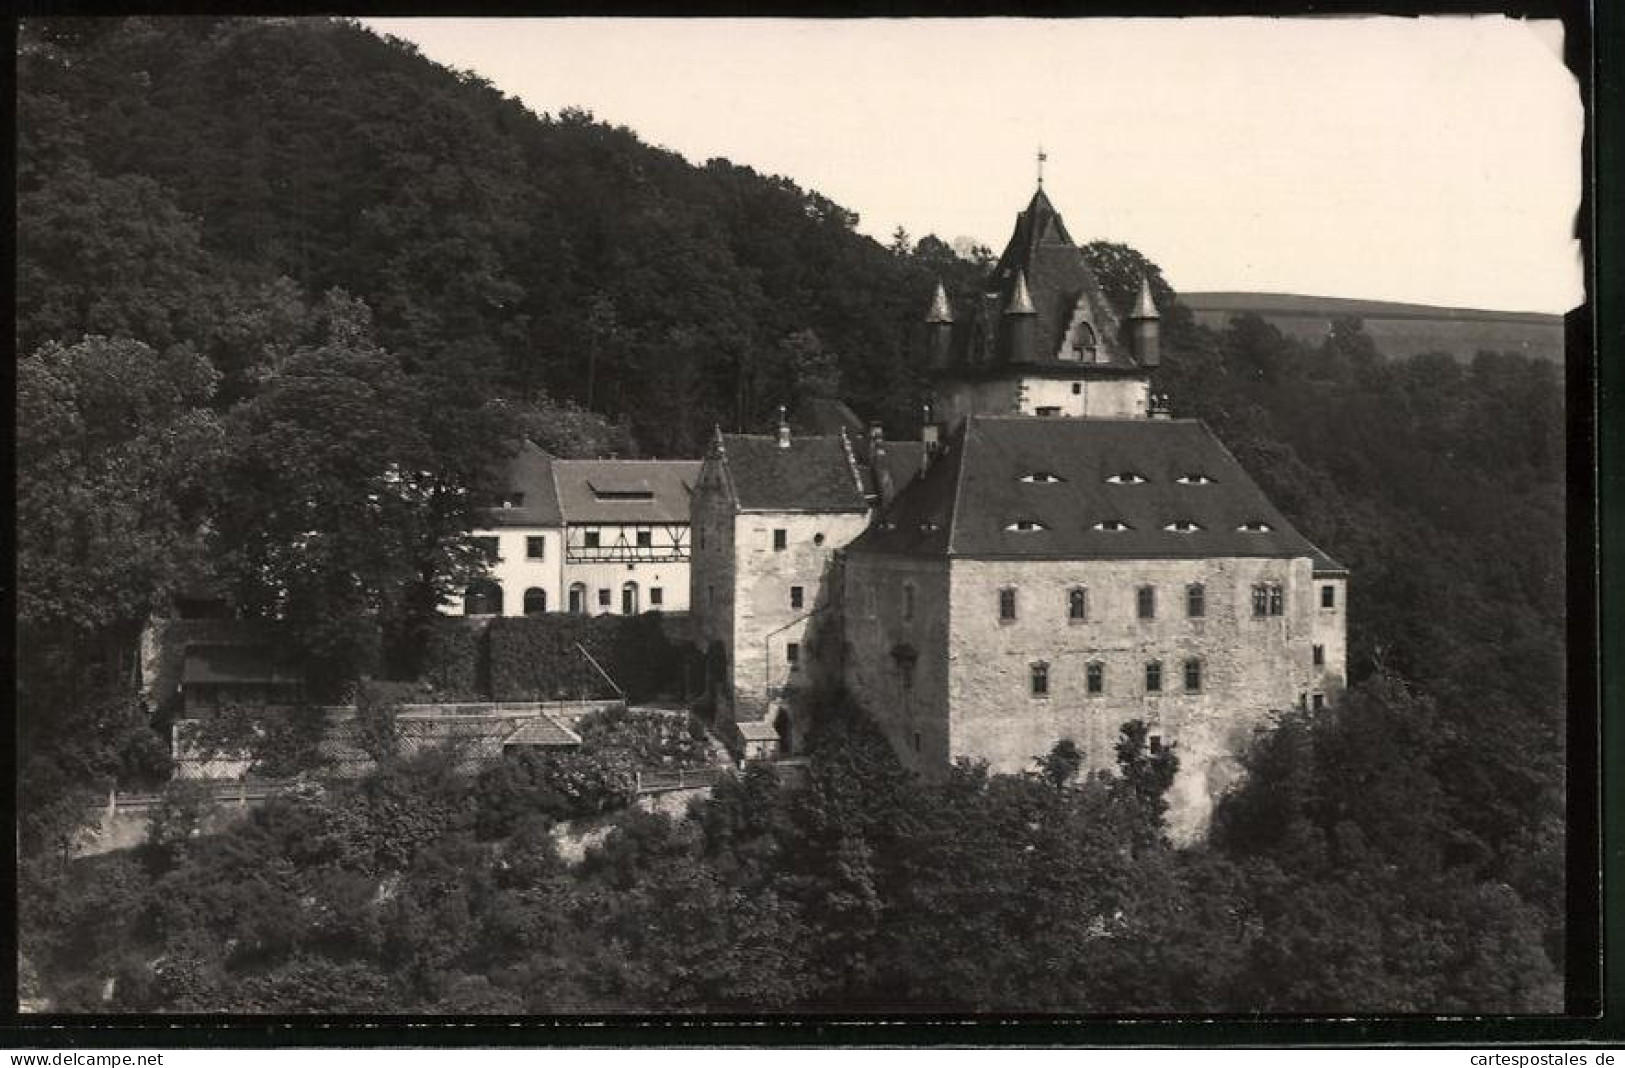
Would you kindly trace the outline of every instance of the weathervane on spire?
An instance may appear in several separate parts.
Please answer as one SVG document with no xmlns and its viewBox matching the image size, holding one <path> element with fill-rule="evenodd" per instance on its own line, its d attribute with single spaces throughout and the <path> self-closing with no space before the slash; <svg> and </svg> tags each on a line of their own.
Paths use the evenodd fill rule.
<svg viewBox="0 0 1625 1068">
<path fill-rule="evenodd" d="M 1048 158 L 1040 143 L 1037 152 L 1037 184 L 1042 188 L 1043 180 L 1043 165 Z"/>
</svg>

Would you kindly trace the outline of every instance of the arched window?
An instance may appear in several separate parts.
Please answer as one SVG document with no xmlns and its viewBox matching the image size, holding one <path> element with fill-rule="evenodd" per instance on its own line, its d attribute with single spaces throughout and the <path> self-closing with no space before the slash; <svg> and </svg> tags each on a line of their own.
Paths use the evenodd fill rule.
<svg viewBox="0 0 1625 1068">
<path fill-rule="evenodd" d="M 1086 621 L 1088 617 L 1088 605 L 1087 590 L 1081 586 L 1070 590 L 1068 594 L 1068 620 L 1074 622 Z"/>
<path fill-rule="evenodd" d="M 570 614 L 584 614 L 586 610 L 586 588 L 584 584 L 578 582 L 571 585 L 568 592 L 568 610 Z"/>
<path fill-rule="evenodd" d="M 1201 618 L 1205 616 L 1205 589 L 1202 584 L 1197 583 L 1187 586 L 1187 614 L 1189 618 Z"/>
<path fill-rule="evenodd" d="M 1079 323 L 1074 333 L 1073 348 L 1073 359 L 1092 361 L 1096 359 L 1098 351 L 1098 341 L 1096 333 L 1088 322 Z"/>
<path fill-rule="evenodd" d="M 500 584 L 491 579 L 483 579 L 475 582 L 466 588 L 464 598 L 464 614 L 470 616 L 493 615 L 501 615 L 503 606 L 503 594 Z"/>
<path fill-rule="evenodd" d="M 523 605 L 523 611 L 526 616 L 544 615 L 548 610 L 547 592 L 543 589 L 534 587 L 526 590 L 524 594 Z"/>
</svg>

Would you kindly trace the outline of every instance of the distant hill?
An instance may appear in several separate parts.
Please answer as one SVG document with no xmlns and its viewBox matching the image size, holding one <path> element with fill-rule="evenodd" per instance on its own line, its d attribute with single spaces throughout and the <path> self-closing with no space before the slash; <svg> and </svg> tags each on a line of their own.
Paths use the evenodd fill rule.
<svg viewBox="0 0 1625 1068">
<path fill-rule="evenodd" d="M 1287 335 L 1313 344 L 1325 336 L 1332 318 L 1351 315 L 1362 319 L 1366 333 L 1391 357 L 1403 357 L 1428 352 L 1444 352 L 1466 362 L 1480 351 L 1516 353 L 1563 363 L 1564 351 L 1564 325 L 1562 315 L 1443 307 L 1404 303 L 1286 294 L 1225 292 L 1189 292 L 1180 296 L 1200 324 L 1221 329 L 1234 316 L 1254 312 Z"/>
</svg>

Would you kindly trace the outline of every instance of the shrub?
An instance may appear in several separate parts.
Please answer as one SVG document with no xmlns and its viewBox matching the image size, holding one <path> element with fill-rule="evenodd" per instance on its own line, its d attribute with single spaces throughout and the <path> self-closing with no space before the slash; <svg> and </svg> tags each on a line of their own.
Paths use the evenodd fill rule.
<svg viewBox="0 0 1625 1068">
<path fill-rule="evenodd" d="M 612 696 L 613 688 L 591 661 L 596 661 L 630 699 L 639 700 L 681 689 L 682 651 L 668 640 L 657 616 L 584 616 L 556 615 L 530 618 L 503 618 L 492 620 L 488 631 L 491 695 L 496 701 L 527 701 Z"/>
<path fill-rule="evenodd" d="M 670 713 L 646 709 L 611 708 L 584 716 L 576 726 L 586 751 L 622 750 L 628 752 L 638 767 L 693 768 L 713 764 L 711 744 L 703 725 L 687 713 Z"/>
</svg>

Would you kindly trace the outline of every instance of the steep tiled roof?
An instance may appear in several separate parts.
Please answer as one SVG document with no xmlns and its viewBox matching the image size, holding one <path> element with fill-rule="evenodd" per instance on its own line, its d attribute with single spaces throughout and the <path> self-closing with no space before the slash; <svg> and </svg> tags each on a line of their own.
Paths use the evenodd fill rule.
<svg viewBox="0 0 1625 1068">
<path fill-rule="evenodd" d="M 700 461 L 652 460 L 554 460 L 552 468 L 560 510 L 567 523 L 688 523 L 690 515 L 690 497 L 701 467 Z"/>
<path fill-rule="evenodd" d="M 911 484 L 852 546 L 853 551 L 988 558 L 1119 559 L 1221 557 L 1319 557 L 1319 551 L 1290 525 L 1212 433 L 1198 421 L 1138 419 L 1043 419 L 1021 416 L 975 416 L 968 418 L 924 477 Z M 1187 476 L 1205 476 L 1208 482 L 1180 482 Z M 1127 530 L 1095 529 L 1097 524 L 1126 526 Z M 1254 533 L 1240 529 L 1251 524 L 1268 528 Z"/>
<path fill-rule="evenodd" d="M 721 438 L 725 468 L 739 508 L 744 510 L 829 512 L 864 511 L 866 507 L 859 476 L 848 443 L 840 436 L 794 436 L 788 448 L 780 448 L 774 435 L 725 435 Z"/>
<path fill-rule="evenodd" d="M 515 526 L 556 527 L 563 525 L 552 474 L 552 466 L 556 461 L 549 453 L 526 440 L 508 463 L 505 474 L 505 483 L 498 491 L 505 495 L 522 494 L 522 502 L 516 507 L 482 509 L 480 515 L 482 524 L 489 527 Z"/>
<path fill-rule="evenodd" d="M 1010 363 L 1067 369 L 1070 373 L 1087 375 L 1105 369 L 1138 367 L 1121 340 L 1121 323 L 1046 194 L 1039 188 L 1027 208 L 1019 214 L 1010 241 L 967 313 L 957 316 L 951 370 L 969 370 L 992 363 L 999 366 Z M 1035 315 L 1033 351 L 1023 354 L 1005 352 L 999 338 L 999 318 L 1024 287 Z M 1080 306 L 1084 316 L 1095 330 L 1099 362 L 1056 359 Z"/>
</svg>

